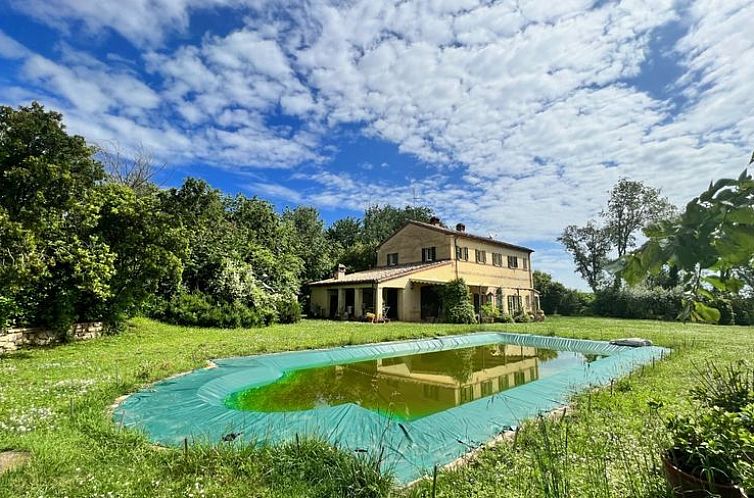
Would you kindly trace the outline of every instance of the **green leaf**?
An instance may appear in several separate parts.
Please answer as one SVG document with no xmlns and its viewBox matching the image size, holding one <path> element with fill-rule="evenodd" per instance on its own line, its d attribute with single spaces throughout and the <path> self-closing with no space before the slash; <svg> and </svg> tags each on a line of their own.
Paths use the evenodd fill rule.
<svg viewBox="0 0 754 498">
<path fill-rule="evenodd" d="M 692 317 L 698 320 L 713 323 L 717 323 L 720 318 L 720 311 L 701 302 L 695 301 L 693 304 L 694 311 L 692 313 Z"/>
<path fill-rule="evenodd" d="M 750 225 L 754 225 L 754 208 L 750 207 L 741 207 L 732 210 L 727 214 L 726 219 L 731 222 L 741 224 Z"/>
<path fill-rule="evenodd" d="M 716 289 L 720 291 L 726 291 L 727 287 L 726 283 L 720 277 L 714 276 L 707 276 L 702 278 L 704 281 L 710 284 Z"/>
</svg>

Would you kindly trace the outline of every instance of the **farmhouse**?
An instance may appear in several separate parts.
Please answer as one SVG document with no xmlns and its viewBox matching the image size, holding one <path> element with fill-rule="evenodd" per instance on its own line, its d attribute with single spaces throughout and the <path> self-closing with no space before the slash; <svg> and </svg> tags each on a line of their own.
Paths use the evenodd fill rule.
<svg viewBox="0 0 754 498">
<path fill-rule="evenodd" d="M 530 249 L 466 232 L 464 224 L 457 224 L 454 230 L 442 226 L 439 219 L 433 217 L 429 223 L 410 221 L 381 243 L 377 251 L 377 266 L 369 270 L 346 274 L 344 265 L 339 265 L 337 272 L 332 278 L 311 283 L 311 311 L 313 315 L 339 319 L 361 318 L 370 313 L 380 318 L 415 322 L 422 321 L 435 321 L 440 315 L 439 286 L 458 278 L 463 279 L 469 287 L 477 314 L 482 304 L 493 303 L 507 313 L 514 314 L 519 311 L 534 311 L 538 309 L 537 295 L 533 287 Z"/>
</svg>

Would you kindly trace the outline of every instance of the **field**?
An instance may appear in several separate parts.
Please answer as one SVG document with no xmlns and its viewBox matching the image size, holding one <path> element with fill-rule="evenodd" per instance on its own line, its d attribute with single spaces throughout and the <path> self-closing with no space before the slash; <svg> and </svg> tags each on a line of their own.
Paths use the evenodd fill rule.
<svg viewBox="0 0 754 498">
<path fill-rule="evenodd" d="M 133 319 L 122 334 L 53 348 L 24 350 L 0 358 L 0 448 L 27 451 L 32 456 L 29 464 L 0 476 L 0 497 L 160 497 L 431 496 L 430 481 L 405 490 L 394 487 L 389 476 L 378 475 L 369 457 L 355 457 L 313 441 L 274 447 L 196 447 L 169 449 L 154 447 L 143 435 L 120 428 L 108 415 L 108 409 L 118 397 L 166 376 L 204 366 L 209 358 L 469 332 L 485 329 L 596 339 L 642 336 L 675 350 L 669 358 L 605 389 L 578 396 L 566 415 L 527 424 L 515 439 L 483 451 L 474 463 L 454 471 L 440 472 L 436 490 L 437 497 L 612 496 L 663 496 L 667 491 L 656 461 L 663 439 L 662 420 L 671 414 L 690 410 L 686 395 L 695 382 L 696 368 L 709 360 L 718 365 L 749 357 L 754 349 L 754 328 L 623 320 L 554 317 L 543 323 L 477 326 L 431 325 L 394 323 L 381 325 L 316 321 L 259 329 L 229 330 L 176 327 L 144 319 Z"/>
</svg>

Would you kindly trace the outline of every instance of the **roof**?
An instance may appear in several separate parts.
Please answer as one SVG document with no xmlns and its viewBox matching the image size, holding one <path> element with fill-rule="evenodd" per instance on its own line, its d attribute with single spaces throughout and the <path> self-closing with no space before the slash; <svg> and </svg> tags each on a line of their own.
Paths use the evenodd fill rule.
<svg viewBox="0 0 754 498">
<path fill-rule="evenodd" d="M 381 243 L 378 247 L 378 249 L 384 244 L 407 226 L 411 224 L 443 233 L 460 237 L 479 241 L 512 249 L 531 253 L 535 251 L 529 248 L 497 240 L 490 237 L 486 237 L 465 232 L 459 231 L 444 227 L 414 220 L 411 220 L 407 222 Z"/>
<path fill-rule="evenodd" d="M 390 280 L 427 269 L 445 265 L 450 263 L 450 259 L 425 263 L 413 263 L 401 265 L 383 267 L 379 267 L 368 270 L 346 274 L 340 278 L 331 278 L 310 283 L 309 286 L 331 285 L 349 283 L 364 283 L 373 282 L 377 283 Z"/>
</svg>

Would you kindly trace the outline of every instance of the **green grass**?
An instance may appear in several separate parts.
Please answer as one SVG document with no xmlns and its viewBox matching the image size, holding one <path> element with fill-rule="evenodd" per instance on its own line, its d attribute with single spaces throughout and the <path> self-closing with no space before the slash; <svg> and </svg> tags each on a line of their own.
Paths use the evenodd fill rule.
<svg viewBox="0 0 754 498">
<path fill-rule="evenodd" d="M 189 496 L 267 497 L 304 496 L 431 496 L 429 482 L 404 491 L 391 486 L 390 478 L 378 475 L 371 457 L 353 457 L 311 440 L 274 447 L 243 448 L 231 445 L 213 448 L 165 449 L 153 447 L 145 437 L 112 423 L 107 410 L 117 397 L 164 377 L 205 365 L 209 358 L 439 335 L 490 329 L 596 339 L 641 335 L 676 350 L 671 357 L 607 389 L 578 396 L 568 416 L 525 426 L 516 439 L 483 451 L 477 461 L 456 471 L 440 473 L 436 497 L 561 496 L 661 496 L 666 492 L 656 461 L 663 438 L 661 417 L 690 410 L 686 395 L 696 379 L 695 366 L 708 359 L 720 365 L 749 356 L 754 348 L 754 328 L 583 318 L 552 318 L 545 322 L 478 327 L 395 323 L 382 325 L 312 321 L 263 329 L 227 330 L 174 327 L 144 319 L 133 320 L 123 334 L 54 348 L 20 351 L 0 358 L 0 447 L 31 451 L 32 462 L 22 469 L 0 476 L 0 497 Z"/>
</svg>

